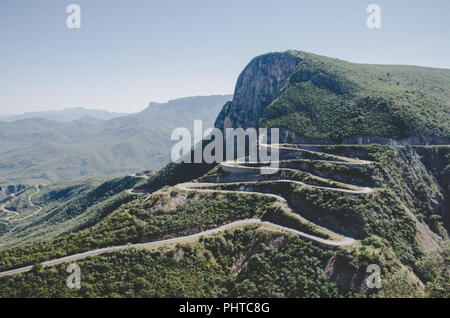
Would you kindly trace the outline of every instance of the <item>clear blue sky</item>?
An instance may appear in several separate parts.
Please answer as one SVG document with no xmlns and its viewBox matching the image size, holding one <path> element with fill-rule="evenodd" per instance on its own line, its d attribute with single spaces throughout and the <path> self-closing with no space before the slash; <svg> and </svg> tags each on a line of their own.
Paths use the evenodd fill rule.
<svg viewBox="0 0 450 318">
<path fill-rule="evenodd" d="M 357 62 L 395 64 L 409 64 L 450 68 L 450 0 L 371 0 L 367 1 L 353 0 L 308 0 L 225 0 L 120 0 L 0 0 L 0 113 L 13 113 L 81 106 L 116 111 L 134 112 L 145 108 L 149 101 L 163 101 L 184 96 L 232 93 L 238 75 L 252 57 L 266 52 L 298 49 Z M 367 29 L 366 24 L 366 6 L 374 2 L 381 6 L 381 29 Z M 72 3 L 81 5 L 81 29 L 67 29 L 66 24 L 66 6 Z"/>
</svg>

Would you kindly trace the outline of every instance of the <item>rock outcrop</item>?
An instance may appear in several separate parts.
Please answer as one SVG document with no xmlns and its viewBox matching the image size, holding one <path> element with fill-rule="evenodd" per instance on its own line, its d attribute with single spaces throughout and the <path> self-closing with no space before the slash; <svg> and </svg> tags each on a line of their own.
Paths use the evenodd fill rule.
<svg viewBox="0 0 450 318">
<path fill-rule="evenodd" d="M 280 128 L 280 142 L 318 144 L 365 144 L 376 143 L 390 145 L 423 144 L 450 144 L 450 132 L 447 121 L 448 113 L 446 109 L 450 92 L 450 70 L 442 79 L 435 69 L 420 67 L 394 67 L 383 65 L 370 65 L 358 64 L 299 51 L 286 51 L 258 56 L 249 63 L 238 77 L 232 101 L 225 103 L 215 122 L 215 126 L 223 131 L 227 128 L 272 127 Z M 421 86 L 410 79 L 412 75 L 417 76 L 426 84 Z M 435 90 L 439 90 L 439 94 L 435 95 Z"/>
<path fill-rule="evenodd" d="M 241 127 L 245 129 L 249 127 L 258 127 L 259 123 L 259 119 L 262 115 L 265 109 L 272 101 L 278 97 L 286 81 L 295 71 L 302 58 L 288 51 L 280 53 L 271 53 L 256 57 L 248 64 L 240 75 L 237 81 L 234 94 L 232 101 L 226 103 L 217 118 L 214 126 L 220 129 Z"/>
</svg>

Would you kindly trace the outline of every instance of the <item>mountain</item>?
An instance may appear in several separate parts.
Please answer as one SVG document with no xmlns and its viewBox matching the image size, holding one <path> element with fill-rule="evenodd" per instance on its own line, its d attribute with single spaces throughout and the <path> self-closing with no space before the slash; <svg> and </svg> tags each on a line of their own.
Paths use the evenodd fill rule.
<svg viewBox="0 0 450 318">
<path fill-rule="evenodd" d="M 44 183 L 90 176 L 127 174 L 142 170 L 160 168 L 170 161 L 170 150 L 173 144 L 170 138 L 172 130 L 178 127 L 185 127 L 192 130 L 195 119 L 203 120 L 204 127 L 212 127 L 215 119 L 222 106 L 231 96 L 203 96 L 183 98 L 160 104 L 150 103 L 148 108 L 139 113 L 100 121 L 89 116 L 68 122 L 53 121 L 41 118 L 18 120 L 10 123 L 0 122 L 0 184 L 30 183 Z"/>
<path fill-rule="evenodd" d="M 11 122 L 28 119 L 41 118 L 54 121 L 69 122 L 75 120 L 79 120 L 88 117 L 100 120 L 107 120 L 118 117 L 125 116 L 125 113 L 118 113 L 110 112 L 103 110 L 86 109 L 82 107 L 78 107 L 74 108 L 67 108 L 62 110 L 52 111 L 29 112 L 18 115 L 0 115 L 0 121 Z"/>
<path fill-rule="evenodd" d="M 321 297 L 449 297 L 450 271 L 450 145 L 412 145 L 407 143 L 445 143 L 448 137 L 446 130 L 446 71 L 411 67 L 359 66 L 306 53 L 290 51 L 283 53 L 271 53 L 254 59 L 239 76 L 232 100 L 226 102 L 215 122 L 216 127 L 281 127 L 283 144 L 269 146 L 278 149 L 280 169 L 271 174 L 264 173 L 267 162 L 185 163 L 172 162 L 155 173 L 115 178 L 96 178 L 38 186 L 3 187 L 0 193 L 0 297 Z M 113 120 L 109 127 L 119 135 L 127 135 L 129 127 L 139 130 L 141 119 L 130 116 Z M 68 259 L 82 267 L 81 289 L 66 289 Z M 386 70 L 397 80 L 376 93 L 374 75 Z M 47 134 L 41 132 L 41 138 L 74 138 L 56 128 Z M 419 132 L 406 122 L 407 117 L 424 130 Z M 410 107 L 411 116 L 398 111 L 402 105 Z M 412 88 L 402 88 L 404 95 L 396 91 L 401 84 Z M 150 105 L 149 118 L 153 117 L 155 105 Z M 324 144 L 298 144 L 304 140 Z M 170 118 L 179 115 L 163 109 Z M 40 131 L 39 123 L 29 129 Z M 353 122 L 350 113 L 361 118 Z M 197 147 L 205 147 L 209 142 L 204 141 Z M 51 261 L 51 265 L 43 267 L 44 261 Z M 420 104 L 410 94 L 420 98 Z"/>
<path fill-rule="evenodd" d="M 280 127 L 282 141 L 301 143 L 367 143 L 376 142 L 386 144 L 449 144 L 450 138 L 450 70 L 414 66 L 358 64 L 299 51 L 288 51 L 279 53 L 270 53 L 254 58 L 238 77 L 234 99 L 225 105 L 216 122 L 216 126 L 222 129 L 228 127 Z"/>
</svg>

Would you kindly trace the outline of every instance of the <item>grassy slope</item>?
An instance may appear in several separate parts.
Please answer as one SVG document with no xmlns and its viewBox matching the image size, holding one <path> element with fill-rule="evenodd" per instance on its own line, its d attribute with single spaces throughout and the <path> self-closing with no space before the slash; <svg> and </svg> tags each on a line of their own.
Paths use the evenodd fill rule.
<svg viewBox="0 0 450 318">
<path fill-rule="evenodd" d="M 450 70 L 410 66 L 357 64 L 303 52 L 292 52 L 304 58 L 278 98 L 269 105 L 261 122 L 263 126 L 276 127 L 285 127 L 309 138 L 339 141 L 346 137 L 359 136 L 377 136 L 397 139 L 420 135 L 450 139 Z"/>
</svg>

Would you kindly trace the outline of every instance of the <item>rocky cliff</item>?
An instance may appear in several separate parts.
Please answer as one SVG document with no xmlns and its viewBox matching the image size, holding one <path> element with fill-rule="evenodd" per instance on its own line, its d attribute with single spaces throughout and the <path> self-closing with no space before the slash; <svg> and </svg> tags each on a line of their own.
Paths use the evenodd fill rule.
<svg viewBox="0 0 450 318">
<path fill-rule="evenodd" d="M 411 66 L 379 65 L 358 64 L 298 51 L 287 51 L 280 53 L 270 53 L 254 58 L 245 68 L 237 80 L 233 100 L 225 104 L 215 123 L 216 128 L 280 127 L 280 142 L 307 143 L 334 143 L 363 144 L 374 143 L 394 145 L 415 144 L 450 144 L 450 70 Z"/>
<path fill-rule="evenodd" d="M 220 129 L 241 127 L 245 129 L 249 127 L 258 127 L 259 120 L 266 108 L 274 99 L 278 97 L 287 79 L 293 74 L 302 58 L 289 52 L 271 53 L 254 58 L 245 68 L 238 78 L 235 89 L 233 100 L 226 103 L 217 118 L 214 126 Z"/>
</svg>

